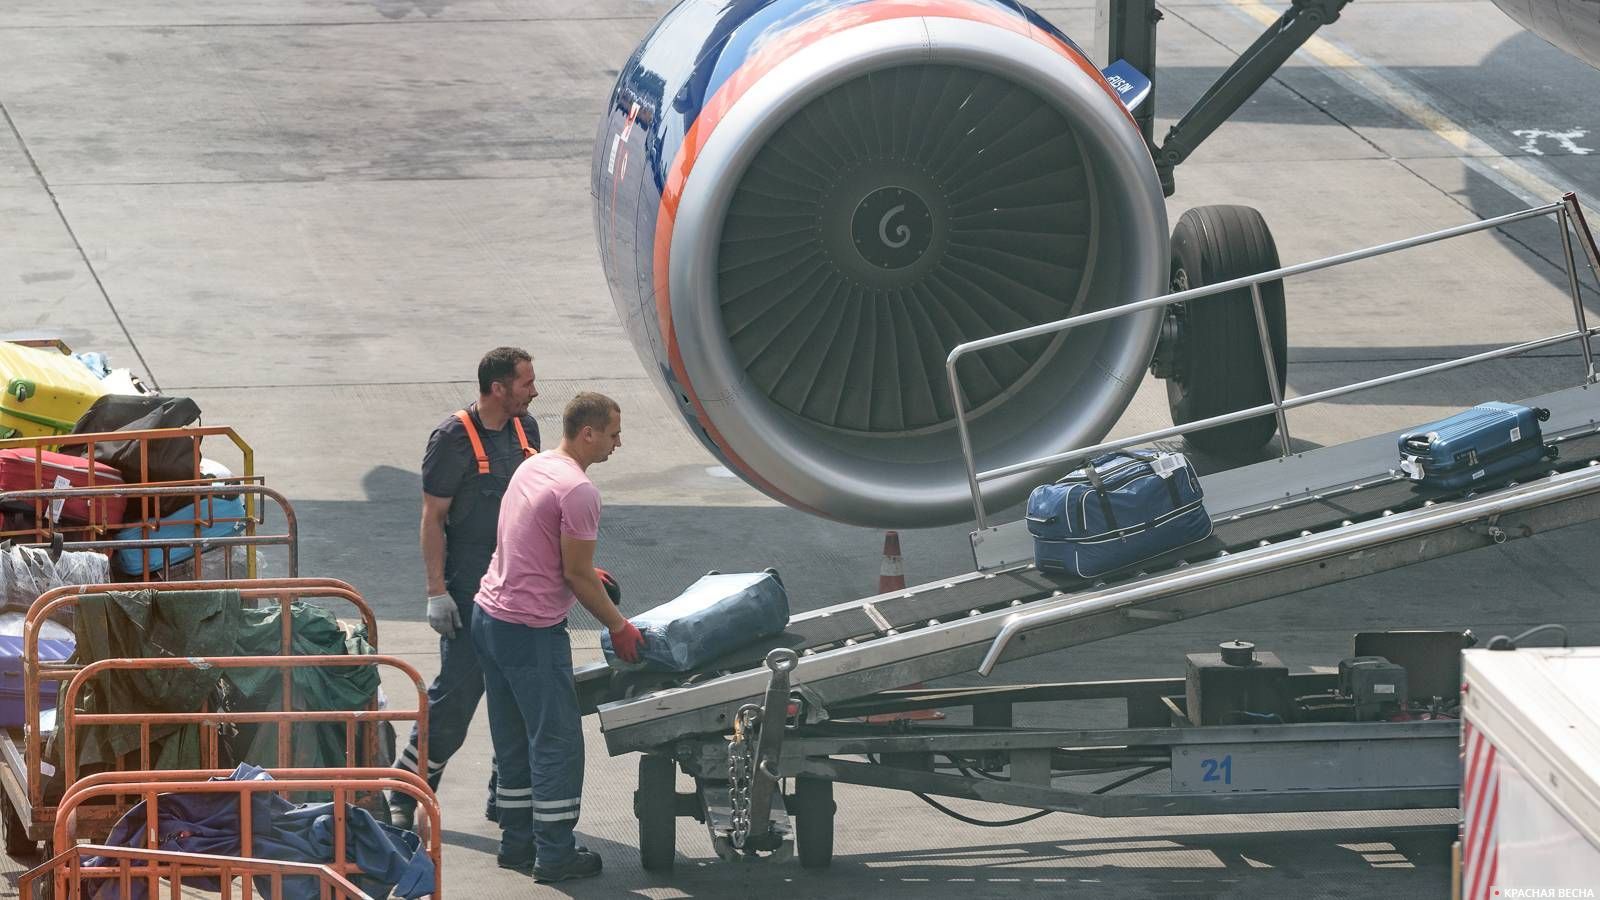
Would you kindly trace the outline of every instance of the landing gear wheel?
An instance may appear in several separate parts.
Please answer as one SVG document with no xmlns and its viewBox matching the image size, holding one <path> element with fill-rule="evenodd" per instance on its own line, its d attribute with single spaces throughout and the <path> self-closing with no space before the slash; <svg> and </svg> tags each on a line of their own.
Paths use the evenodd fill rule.
<svg viewBox="0 0 1600 900">
<path fill-rule="evenodd" d="M 37 849 L 37 843 L 27 836 L 26 827 L 8 796 L 0 789 L 0 828 L 3 828 L 4 848 L 6 855 L 14 859 L 20 859 L 33 856 Z"/>
<path fill-rule="evenodd" d="M 1155 367 L 1157 374 L 1166 378 L 1169 406 L 1175 424 L 1183 424 L 1271 402 L 1271 391 L 1261 350 L 1249 287 L 1183 304 L 1169 315 Z M 1174 230 L 1171 245 L 1171 287 L 1174 292 L 1218 283 L 1280 267 L 1279 259 L 1271 233 L 1257 209 L 1239 206 L 1204 206 L 1185 211 Z M 1275 416 L 1266 415 L 1189 434 L 1185 438 L 1195 449 L 1228 457 L 1251 457 L 1276 431 Z M 1285 300 L 1281 280 L 1260 285 L 1280 392 L 1285 382 L 1287 349 Z"/>
<path fill-rule="evenodd" d="M 817 869 L 830 867 L 833 855 L 834 825 L 836 806 L 833 797 L 833 781 L 797 776 L 791 810 L 795 820 L 797 851 L 802 868 Z"/>
<path fill-rule="evenodd" d="M 675 860 L 676 799 L 676 763 L 668 756 L 642 755 L 638 767 L 638 786 L 634 799 L 634 807 L 639 826 L 639 847 L 642 867 L 648 871 L 671 871 Z"/>
</svg>

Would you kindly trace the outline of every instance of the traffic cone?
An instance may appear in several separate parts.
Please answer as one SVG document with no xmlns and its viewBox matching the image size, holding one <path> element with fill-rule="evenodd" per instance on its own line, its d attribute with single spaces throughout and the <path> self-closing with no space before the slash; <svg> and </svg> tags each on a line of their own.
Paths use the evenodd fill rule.
<svg viewBox="0 0 1600 900">
<path fill-rule="evenodd" d="M 892 530 L 885 533 L 882 560 L 877 592 L 881 594 L 906 589 L 906 582 L 898 532 Z M 946 718 L 944 713 L 936 710 L 917 710 L 906 712 L 867 716 L 865 721 L 879 723 L 899 720 L 934 720 Z M 913 688 L 926 687 L 921 682 L 906 687 Z"/>
<path fill-rule="evenodd" d="M 898 532 L 892 530 L 885 533 L 882 560 L 878 584 L 878 594 L 905 589 L 906 584 Z"/>
</svg>

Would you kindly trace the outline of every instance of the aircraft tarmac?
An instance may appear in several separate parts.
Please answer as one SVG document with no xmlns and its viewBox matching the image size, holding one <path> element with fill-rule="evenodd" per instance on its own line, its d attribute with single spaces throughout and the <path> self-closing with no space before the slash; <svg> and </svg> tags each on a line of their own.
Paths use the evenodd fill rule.
<svg viewBox="0 0 1600 900">
<path fill-rule="evenodd" d="M 667 4 L 626 0 L 338 0 L 115 2 L 111 0 L 8 0 L 0 19 L 0 335 L 61 337 L 77 350 L 100 350 L 166 392 L 196 398 L 208 424 L 233 425 L 255 450 L 258 471 L 292 500 L 300 522 L 300 573 L 348 579 L 377 606 L 385 649 L 434 674 L 438 642 L 426 623 L 417 533 L 420 454 L 430 429 L 472 397 L 476 359 L 495 344 L 520 344 L 535 354 L 540 396 L 532 406 L 546 435 L 558 433 L 560 408 L 578 389 L 610 393 L 624 408 L 624 448 L 592 474 L 605 499 L 598 559 L 621 578 L 630 614 L 666 600 L 706 570 L 781 569 L 797 612 L 875 592 L 883 534 L 823 521 L 776 504 L 718 468 L 651 388 L 617 320 L 595 252 L 589 180 L 594 130 L 618 68 Z M 1565 190 L 1600 199 L 1600 73 L 1519 29 L 1488 1 L 1367 0 L 1351 5 L 1181 167 L 1168 211 L 1231 202 L 1261 208 L 1285 263 L 1308 260 L 1551 201 Z M 609 758 L 591 717 L 581 841 L 606 859 L 600 879 L 546 887 L 493 866 L 497 829 L 480 815 L 490 744 L 483 710 L 443 784 L 446 881 L 453 893 L 653 897 L 816 896 L 1352 897 L 1447 894 L 1454 811 L 1099 820 L 1059 814 L 1013 829 L 982 829 L 952 821 L 906 794 L 840 787 L 834 867 L 722 863 L 695 822 L 679 820 L 677 870 L 659 875 L 640 870 L 632 805 L 634 758 Z M 1299 670 L 1336 664 L 1358 629 L 1471 627 L 1482 637 L 1560 621 L 1578 644 L 1600 642 L 1593 592 L 1600 565 L 1592 524 L 1001 667 L 994 681 L 1179 676 L 1184 654 L 1249 639 Z M 1300 394 L 1573 327 L 1556 227 L 1541 220 L 1289 282 L 1289 393 Z M 1352 396 L 1289 415 L 1298 450 L 1429 421 L 1484 399 L 1514 400 L 1578 383 L 1584 373 L 1575 347 Z M 1207 0 L 1163 5 L 1156 83 L 1158 137 L 1257 35 L 1276 4 Z M 971 569 L 965 527 L 902 531 L 906 574 L 915 583 Z M 1163 386 L 1147 382 L 1117 430 L 1128 435 L 1168 424 Z M 1093 0 L 1034 4 L 1068 33 L 1093 43 Z M 576 656 L 598 658 L 596 626 L 581 612 L 574 615 Z M 965 814 L 999 820 L 1017 811 L 953 801 Z M 0 895 L 22 868 L 0 858 Z M 266 573 L 288 574 L 275 554 Z"/>
</svg>

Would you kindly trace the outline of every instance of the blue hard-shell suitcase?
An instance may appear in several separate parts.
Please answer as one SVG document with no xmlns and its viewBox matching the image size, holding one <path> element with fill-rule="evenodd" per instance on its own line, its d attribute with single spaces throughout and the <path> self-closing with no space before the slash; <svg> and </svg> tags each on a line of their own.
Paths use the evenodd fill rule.
<svg viewBox="0 0 1600 900">
<path fill-rule="evenodd" d="M 115 537 L 119 540 L 147 539 L 173 542 L 163 547 L 142 548 L 130 547 L 114 551 L 114 564 L 119 571 L 131 575 L 162 571 L 166 564 L 176 565 L 194 556 L 194 541 L 197 518 L 195 504 L 190 504 L 161 519 L 160 524 L 146 536 L 142 527 L 136 526 L 119 531 Z M 237 495 L 200 497 L 198 520 L 203 549 L 209 549 L 203 539 L 238 536 L 246 531 L 247 515 L 243 500 Z"/>
<path fill-rule="evenodd" d="M 1549 410 L 1499 402 L 1488 402 L 1453 416 L 1403 433 L 1399 440 L 1400 468 L 1412 480 L 1433 488 L 1457 489 L 1494 483 L 1502 477 L 1556 455 L 1555 447 L 1544 444 L 1540 423 L 1549 419 Z"/>
<path fill-rule="evenodd" d="M 1182 454 L 1150 453 L 1128 450 L 1098 457 L 1053 484 L 1036 487 L 1028 499 L 1027 524 L 1034 539 L 1036 565 L 1042 570 L 1063 572 L 1082 578 L 1091 578 L 1121 569 L 1207 539 L 1213 530 L 1197 474 Z"/>
</svg>

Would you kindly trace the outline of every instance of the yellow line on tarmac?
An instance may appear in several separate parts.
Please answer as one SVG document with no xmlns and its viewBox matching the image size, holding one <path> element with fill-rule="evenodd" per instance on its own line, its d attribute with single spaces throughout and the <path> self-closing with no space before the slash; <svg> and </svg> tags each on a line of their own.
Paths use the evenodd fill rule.
<svg viewBox="0 0 1600 900">
<path fill-rule="evenodd" d="M 1544 204 L 1558 199 L 1564 192 L 1516 160 L 1507 157 L 1477 137 L 1427 100 L 1323 38 L 1313 35 L 1300 50 L 1322 66 L 1336 71 L 1417 124 L 1425 128 L 1461 152 L 1470 166 L 1475 162 L 1490 171 L 1484 174 L 1498 175 L 1501 185 L 1531 204 Z M 1257 0 L 1227 0 L 1231 5 L 1265 25 L 1275 23 L 1282 15 Z"/>
</svg>

